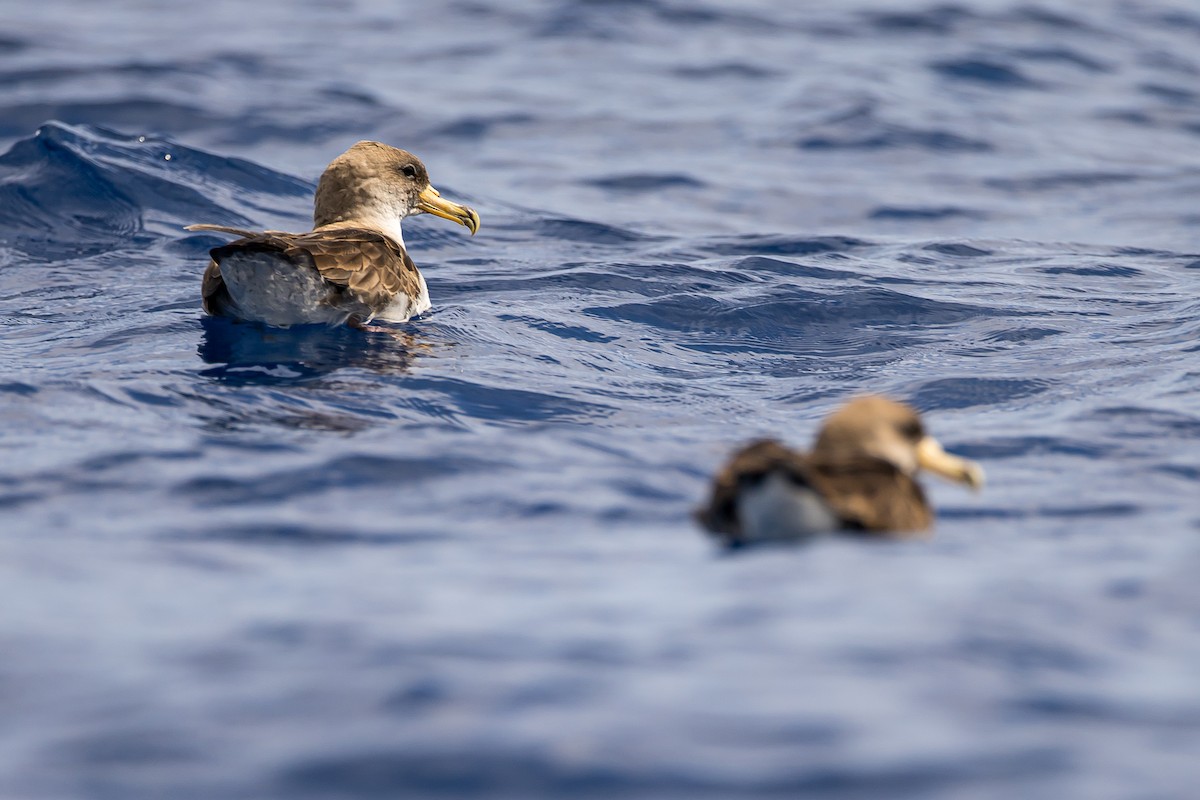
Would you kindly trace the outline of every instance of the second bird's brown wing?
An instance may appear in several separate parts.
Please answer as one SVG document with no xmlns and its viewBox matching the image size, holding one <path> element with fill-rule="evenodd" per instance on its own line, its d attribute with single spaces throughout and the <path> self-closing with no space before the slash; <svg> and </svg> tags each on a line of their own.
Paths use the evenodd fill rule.
<svg viewBox="0 0 1200 800">
<path fill-rule="evenodd" d="M 234 253 L 247 250 L 271 251 L 281 254 L 295 265 L 313 268 L 331 285 L 342 288 L 350 297 L 366 306 L 372 314 L 379 313 L 399 294 L 417 297 L 420 292 L 420 277 L 416 266 L 403 247 L 385 235 L 372 230 L 353 228 L 328 229 L 299 234 L 270 231 L 258 233 L 208 225 L 192 226 L 189 230 L 215 230 L 242 236 L 242 238 L 211 251 L 212 258 L 203 278 L 202 293 L 205 310 L 212 314 L 222 314 L 232 302 L 220 273 L 220 261 Z"/>
<path fill-rule="evenodd" d="M 805 459 L 813 477 L 813 484 L 830 508 L 843 523 L 845 528 L 866 533 L 912 533 L 927 530 L 933 524 L 933 513 L 918 482 L 887 461 L 865 455 L 832 459 L 809 457 Z"/>
</svg>

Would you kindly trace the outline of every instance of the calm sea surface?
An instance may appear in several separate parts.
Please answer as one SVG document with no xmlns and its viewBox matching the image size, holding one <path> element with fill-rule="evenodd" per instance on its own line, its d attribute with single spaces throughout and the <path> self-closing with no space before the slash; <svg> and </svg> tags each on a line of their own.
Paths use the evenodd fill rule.
<svg viewBox="0 0 1200 800">
<path fill-rule="evenodd" d="M 1197 797 L 1200 758 L 1200 7 L 1192 2 L 638 0 L 634 2 L 124 2 L 0 0 L 0 798 L 225 800 L 446 797 L 1169 799 Z M 216 236 L 181 231 L 190 222 L 305 230 L 315 179 L 329 160 L 359 138 L 377 138 L 421 154 L 443 195 L 475 205 L 484 222 L 478 236 L 428 216 L 407 224 L 408 247 L 430 282 L 434 311 L 389 333 L 259 329 L 201 317 L 198 280 Z M 885 391 L 916 403 L 947 447 L 983 463 L 991 483 L 981 495 L 930 484 L 941 521 L 927 543 L 841 541 L 722 554 L 687 519 L 713 469 L 736 443 L 765 434 L 806 445 L 822 415 L 860 391 Z"/>
</svg>

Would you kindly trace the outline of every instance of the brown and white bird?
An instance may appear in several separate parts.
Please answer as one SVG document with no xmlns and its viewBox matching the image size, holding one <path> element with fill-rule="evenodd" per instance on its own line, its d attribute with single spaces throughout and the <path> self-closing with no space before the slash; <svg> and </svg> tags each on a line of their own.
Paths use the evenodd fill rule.
<svg viewBox="0 0 1200 800">
<path fill-rule="evenodd" d="M 242 238 L 210 251 L 211 259 L 202 279 L 203 308 L 209 314 L 282 327 L 311 323 L 363 325 L 373 320 L 402 322 L 431 308 L 426 282 L 405 249 L 400 223 L 407 217 L 426 212 L 462 224 L 474 234 L 481 223 L 475 210 L 443 199 L 430 183 L 426 167 L 414 154 L 378 142 L 360 141 L 330 163 L 319 180 L 314 202 L 314 229 L 308 233 L 257 232 L 217 225 L 191 225 L 185 230 L 225 232 Z"/>
<path fill-rule="evenodd" d="M 915 475 L 923 469 L 978 490 L 984 483 L 983 471 L 977 463 L 948 454 L 926 430 L 918 413 L 912 407 L 881 396 L 871 395 L 854 398 L 826 419 L 809 454 L 798 452 L 772 440 L 755 441 L 736 452 L 714 479 L 708 504 L 696 511 L 696 520 L 716 537 L 734 545 L 759 541 L 805 539 L 819 533 L 842 530 L 885 535 L 921 532 L 932 526 L 934 514 Z"/>
</svg>

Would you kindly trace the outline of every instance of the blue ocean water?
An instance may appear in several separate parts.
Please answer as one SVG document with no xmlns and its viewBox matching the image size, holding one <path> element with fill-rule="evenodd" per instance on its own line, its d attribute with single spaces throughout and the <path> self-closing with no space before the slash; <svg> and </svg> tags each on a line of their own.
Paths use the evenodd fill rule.
<svg viewBox="0 0 1200 800">
<path fill-rule="evenodd" d="M 1189 798 L 1200 781 L 1200 291 L 1200 7 L 1167 0 L 782 3 L 734 0 L 173 3 L 0 2 L 0 611 L 0 798 L 482 798 Z M 201 316 L 198 281 L 214 237 L 180 230 L 193 221 L 304 230 L 317 174 L 358 138 L 375 138 L 418 152 L 445 196 L 473 204 L 484 220 L 477 237 L 436 218 L 406 222 L 407 245 L 429 281 L 434 311 L 391 332 L 255 329 Z M 862 390 L 911 399 L 947 447 L 983 463 L 991 482 L 980 496 L 930 483 L 940 522 L 929 542 L 841 541 L 722 554 L 687 519 L 731 447 L 761 434 L 806 444 L 823 414 Z"/>
</svg>

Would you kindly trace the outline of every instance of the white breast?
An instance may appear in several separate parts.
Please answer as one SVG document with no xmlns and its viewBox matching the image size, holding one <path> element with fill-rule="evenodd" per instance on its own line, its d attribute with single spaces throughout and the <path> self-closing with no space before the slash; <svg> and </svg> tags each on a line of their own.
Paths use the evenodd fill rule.
<svg viewBox="0 0 1200 800">
<path fill-rule="evenodd" d="M 838 527 L 838 521 L 818 494 L 808 487 L 796 485 L 779 473 L 771 473 L 755 486 L 745 488 L 738 496 L 737 512 L 743 538 L 747 541 L 809 538 L 815 534 L 833 531 Z"/>
</svg>

